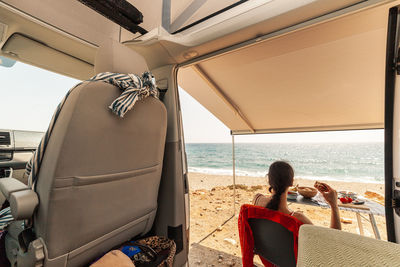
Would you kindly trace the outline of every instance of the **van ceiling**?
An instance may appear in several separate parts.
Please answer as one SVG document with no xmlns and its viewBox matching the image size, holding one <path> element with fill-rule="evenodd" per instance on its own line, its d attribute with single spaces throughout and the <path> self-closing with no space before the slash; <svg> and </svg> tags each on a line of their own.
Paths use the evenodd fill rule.
<svg viewBox="0 0 400 267">
<path fill-rule="evenodd" d="M 129 0 L 135 7 L 143 13 L 144 21 L 140 26 L 150 32 L 142 36 L 131 33 L 82 4 L 75 0 L 65 1 L 43 0 L 38 1 L 26 0 L 0 0 L 0 22 L 7 24 L 8 28 L 6 39 L 14 33 L 18 33 L 38 41 L 50 47 L 88 63 L 93 64 L 96 47 L 107 37 L 121 42 L 143 54 L 147 60 L 150 68 L 156 68 L 168 64 L 180 63 L 250 39 L 271 32 L 360 3 L 360 8 L 370 3 L 375 4 L 383 1 L 379 0 L 300 0 L 293 2 L 293 0 L 253 0 L 245 2 L 217 16 L 203 22 L 178 34 L 169 34 L 163 27 L 163 4 L 170 3 L 170 26 L 183 27 L 237 1 L 227 0 L 210 1 L 196 0 L 152 0 L 150 6 L 147 1 Z M 80 79 L 87 78 L 77 72 L 73 76 Z M 0 48 L 4 45 L 4 40 L 0 42 Z M 26 62 L 34 66 L 36 62 Z"/>
<path fill-rule="evenodd" d="M 355 129 L 367 129 L 384 128 L 384 84 L 387 20 L 388 8 L 392 5 L 387 5 L 346 16 L 261 42 L 180 68 L 178 75 L 178 84 L 196 99 L 232 130 L 233 134 L 284 132 Z"/>
</svg>

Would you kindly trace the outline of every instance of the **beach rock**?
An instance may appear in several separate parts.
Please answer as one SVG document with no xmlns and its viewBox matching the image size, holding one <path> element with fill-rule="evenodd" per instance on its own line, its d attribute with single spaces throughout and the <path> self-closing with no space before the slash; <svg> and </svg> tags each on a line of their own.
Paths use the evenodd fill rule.
<svg viewBox="0 0 400 267">
<path fill-rule="evenodd" d="M 217 211 L 221 211 L 223 209 L 221 207 L 217 207 L 215 208 Z"/>
<path fill-rule="evenodd" d="M 234 239 L 230 238 L 226 238 L 223 240 L 227 243 L 231 244 L 232 245 L 236 245 L 237 243 Z"/>
<path fill-rule="evenodd" d="M 220 226 L 215 230 L 220 231 L 224 230 L 223 229 L 223 228 L 224 227 Z"/>
<path fill-rule="evenodd" d="M 203 263 L 201 262 L 203 261 L 200 260 L 196 261 L 197 266 L 198 265 L 201 265 Z"/>
</svg>

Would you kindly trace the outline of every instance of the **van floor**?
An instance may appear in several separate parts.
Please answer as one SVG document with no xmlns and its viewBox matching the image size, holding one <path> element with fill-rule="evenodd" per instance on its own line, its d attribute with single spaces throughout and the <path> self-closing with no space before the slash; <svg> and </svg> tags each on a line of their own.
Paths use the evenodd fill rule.
<svg viewBox="0 0 400 267">
<path fill-rule="evenodd" d="M 191 245 L 189 255 L 189 266 L 204 266 L 208 267 L 217 266 L 242 266 L 241 258 L 221 251 L 204 246 L 200 244 L 195 243 Z M 262 267 L 264 265 L 258 264 L 254 265 Z"/>
</svg>

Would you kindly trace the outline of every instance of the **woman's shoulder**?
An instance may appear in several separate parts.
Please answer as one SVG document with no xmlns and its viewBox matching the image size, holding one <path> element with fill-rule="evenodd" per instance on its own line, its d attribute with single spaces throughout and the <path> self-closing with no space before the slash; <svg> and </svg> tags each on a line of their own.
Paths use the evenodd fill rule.
<svg viewBox="0 0 400 267">
<path fill-rule="evenodd" d="M 252 203 L 253 205 L 262 207 L 266 207 L 270 199 L 271 198 L 260 193 L 257 193 L 254 197 Z"/>
<path fill-rule="evenodd" d="M 296 211 L 291 214 L 291 215 L 300 221 L 305 224 L 312 224 L 311 220 L 300 211 Z"/>
</svg>

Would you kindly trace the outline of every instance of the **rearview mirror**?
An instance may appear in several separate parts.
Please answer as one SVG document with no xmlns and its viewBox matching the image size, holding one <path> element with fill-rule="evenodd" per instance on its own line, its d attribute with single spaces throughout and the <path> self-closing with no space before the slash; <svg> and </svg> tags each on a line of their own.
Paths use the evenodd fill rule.
<svg viewBox="0 0 400 267">
<path fill-rule="evenodd" d="M 9 68 L 14 66 L 16 62 L 16 60 L 11 59 L 1 56 L 0 57 L 0 66 L 1 66 Z"/>
</svg>

